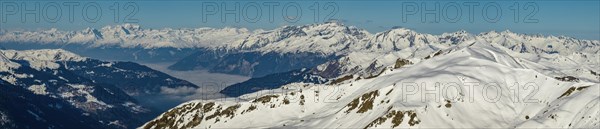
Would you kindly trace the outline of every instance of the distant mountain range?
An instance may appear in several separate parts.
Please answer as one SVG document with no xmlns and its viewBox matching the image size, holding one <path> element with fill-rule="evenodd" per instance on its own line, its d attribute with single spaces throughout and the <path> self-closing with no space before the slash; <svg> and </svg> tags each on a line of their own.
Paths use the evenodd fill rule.
<svg viewBox="0 0 600 129">
<path fill-rule="evenodd" d="M 244 28 L 202 28 L 190 29 L 186 28 L 178 29 L 144 29 L 138 25 L 128 24 L 104 27 L 100 29 L 89 28 L 79 31 L 62 31 L 55 29 L 39 31 L 6 31 L 0 32 L 0 46 L 12 49 L 62 48 L 89 57 L 107 60 L 119 60 L 145 62 L 178 62 L 168 68 L 175 70 L 207 69 L 213 72 L 236 74 L 257 77 L 304 68 L 311 68 L 327 61 L 339 59 L 354 52 L 382 54 L 410 49 L 414 49 L 421 54 L 431 53 L 447 47 L 479 40 L 501 45 L 520 52 L 548 53 L 572 53 L 576 52 L 597 53 L 600 49 L 598 40 L 581 40 L 569 37 L 559 36 L 549 36 L 517 34 L 509 31 L 498 32 L 494 31 L 474 35 L 463 31 L 435 35 L 420 33 L 404 28 L 397 28 L 373 34 L 353 26 L 349 26 L 336 22 L 326 22 L 326 23 L 297 26 L 285 26 L 271 30 L 260 30 L 250 31 Z"/>
</svg>

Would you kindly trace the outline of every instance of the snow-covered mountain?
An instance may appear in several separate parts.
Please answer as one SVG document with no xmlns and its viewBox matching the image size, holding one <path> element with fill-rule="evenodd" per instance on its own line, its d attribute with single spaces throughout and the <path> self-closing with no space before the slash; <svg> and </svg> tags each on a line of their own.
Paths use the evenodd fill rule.
<svg viewBox="0 0 600 129">
<path fill-rule="evenodd" d="M 198 87 L 190 83 L 170 76 L 141 65 L 129 62 L 109 62 L 83 57 L 61 49 L 42 49 L 38 50 L 17 51 L 13 50 L 0 50 L 0 93 L 0 110 L 1 118 L 0 127 L 13 128 L 130 128 L 138 126 L 160 112 L 151 107 L 140 104 L 135 95 L 160 95 L 161 88 Z"/>
<path fill-rule="evenodd" d="M 251 34 L 248 38 L 219 48 L 227 48 L 228 51 L 216 52 L 199 51 L 177 62 L 170 68 L 181 70 L 187 70 L 197 68 L 209 69 L 215 72 L 220 72 L 247 75 L 261 77 L 268 74 L 289 71 L 295 69 L 310 68 L 323 63 L 322 59 L 328 61 L 330 65 L 345 64 L 341 66 L 321 66 L 320 71 L 327 67 L 331 69 L 327 73 L 334 77 L 347 71 L 357 70 L 357 66 L 362 67 L 371 67 L 371 72 L 365 75 L 374 74 L 380 71 L 383 65 L 393 62 L 398 58 L 388 55 L 392 53 L 403 58 L 424 58 L 443 49 L 454 47 L 463 47 L 475 41 L 483 41 L 504 46 L 514 51 L 525 53 L 557 53 L 563 55 L 577 53 L 585 53 L 585 55 L 593 55 L 600 51 L 600 42 L 596 40 L 582 40 L 561 36 L 548 36 L 517 34 L 509 31 L 498 32 L 494 31 L 478 34 L 471 34 L 465 31 L 460 31 L 438 35 L 425 34 L 404 28 L 396 28 L 383 32 L 372 34 L 360 29 L 335 22 L 298 26 L 287 26 L 264 32 Z M 300 62 L 292 62 L 299 56 L 285 56 L 290 53 L 297 55 L 303 55 L 301 59 L 313 60 L 314 64 L 297 64 Z M 234 69 L 238 68 L 248 69 L 244 71 L 234 71 L 226 70 L 222 67 L 213 67 L 209 65 L 204 65 L 200 62 L 208 62 Z M 373 59 L 387 54 L 386 62 L 379 62 Z M 272 70 L 283 66 L 294 66 L 278 70 Z M 256 65 L 269 66 L 260 68 Z M 205 58 L 208 54 L 212 58 Z M 262 58 L 270 60 L 256 60 Z M 252 72 L 264 72 L 258 74 Z"/>
<path fill-rule="evenodd" d="M 378 75 L 385 70 L 389 70 L 388 66 L 399 64 L 410 64 L 419 62 L 442 54 L 446 54 L 469 46 L 476 42 L 484 42 L 501 46 L 511 51 L 527 55 L 530 61 L 537 62 L 551 63 L 555 65 L 548 65 L 545 67 L 540 67 L 535 69 L 556 69 L 553 73 L 564 75 L 582 75 L 577 78 L 585 78 L 591 81 L 596 80 L 592 71 L 597 71 L 600 63 L 598 54 L 600 49 L 600 43 L 596 40 L 580 40 L 567 37 L 563 37 L 517 34 L 509 31 L 497 32 L 493 31 L 476 35 L 470 34 L 465 31 L 460 31 L 438 35 L 433 35 L 420 33 L 404 28 L 396 28 L 391 30 L 375 34 L 370 40 L 364 40 L 363 46 L 356 44 L 350 44 L 356 49 L 346 49 L 336 50 L 335 56 L 329 57 L 327 62 L 318 62 L 321 64 L 311 67 L 308 65 L 303 65 L 310 70 L 304 73 L 313 76 L 319 76 L 327 80 L 332 80 L 349 76 L 364 78 L 370 78 Z M 234 85 L 238 87 L 242 85 L 250 87 L 231 89 L 234 87 L 226 88 L 229 90 L 221 92 L 231 96 L 239 96 L 239 93 L 250 93 L 259 90 L 277 88 L 273 86 L 266 86 L 271 84 L 258 85 L 254 83 L 247 82 Z M 273 76 L 268 75 L 264 77 L 249 80 L 276 80 L 289 77 Z M 279 82 L 276 84 L 287 84 L 295 82 L 307 82 L 303 80 L 294 80 L 286 79 L 287 82 Z M 280 67 L 275 63 L 265 61 L 256 64 L 266 63 L 272 66 L 265 69 Z M 195 56 L 196 60 L 207 59 L 200 56 Z M 227 66 L 238 66 L 234 64 Z M 180 61 L 190 61 L 185 59 Z M 252 90 L 242 90 L 244 89 L 254 89 Z M 191 61 L 186 63 L 193 64 Z M 237 93 L 230 92 L 235 90 Z M 237 57 L 236 59 L 245 59 Z M 281 62 L 279 59 L 275 62 Z M 265 77 L 273 77 L 269 79 Z"/>
<path fill-rule="evenodd" d="M 129 48 L 134 47 L 141 47 L 146 49 L 168 47 L 179 48 L 202 47 L 220 46 L 222 44 L 232 42 L 240 38 L 235 37 L 246 37 L 250 32 L 246 29 L 227 28 L 219 29 L 208 28 L 186 29 L 172 29 L 168 28 L 159 30 L 153 29 L 146 29 L 142 28 L 138 25 L 130 24 L 122 24 L 124 25 L 107 26 L 100 29 L 88 28 L 78 31 L 61 31 L 54 28 L 52 29 L 40 31 L 11 31 L 3 33 L 0 37 L 0 41 L 5 42 L 30 43 L 53 44 L 65 45 L 66 44 L 83 44 L 91 47 L 114 46 Z"/>
<path fill-rule="evenodd" d="M 383 32 L 371 33 L 359 28 L 335 22 L 326 23 L 295 26 L 285 26 L 271 30 L 260 30 L 250 31 L 244 28 L 146 29 L 131 24 L 108 26 L 101 29 L 88 29 L 80 31 L 61 31 L 54 29 L 42 31 L 5 31 L 0 34 L 0 45 L 7 48 L 31 49 L 42 48 L 64 48 L 69 50 L 86 49 L 75 53 L 89 52 L 92 57 L 122 58 L 126 60 L 161 61 L 178 61 L 169 69 L 182 70 L 207 69 L 212 72 L 247 75 L 257 77 L 231 86 L 220 92 L 232 96 L 242 96 L 233 100 L 197 100 L 181 104 L 145 124 L 140 128 L 279 128 L 283 127 L 304 128 L 330 127 L 359 128 L 447 127 L 464 128 L 505 127 L 526 127 L 549 128 L 573 127 L 600 128 L 600 106 L 598 102 L 600 86 L 600 40 L 584 40 L 561 36 L 548 36 L 519 34 L 508 31 L 493 31 L 476 34 L 460 31 L 436 35 L 421 33 L 405 28 L 394 28 Z M 157 86 L 150 86 L 146 89 L 129 89 L 127 85 L 102 75 L 121 75 L 116 77 L 123 78 L 147 74 L 140 72 L 120 73 L 120 69 L 138 67 L 133 63 L 117 65 L 103 62 L 87 64 L 37 60 L 32 64 L 25 63 L 31 60 L 8 53 L 2 56 L 0 71 L 13 71 L 24 66 L 34 71 L 50 72 L 46 70 L 74 66 L 77 77 L 108 83 L 131 94 L 157 92 Z M 0 110 L 0 125 L 15 120 L 9 111 Z M 8 86 L 26 75 L 11 74 L 2 78 Z M 117 73 L 89 73 L 90 68 L 103 68 L 107 66 L 119 66 L 116 70 L 109 67 L 106 71 L 117 71 Z M 151 80 L 178 86 L 187 86 L 186 82 L 172 83 L 165 78 Z M 28 83 L 25 91 L 35 93 L 46 93 Z M 158 83 L 141 79 L 133 86 Z M 66 58 L 49 56 L 44 58 L 57 60 Z M 438 89 L 438 93 L 431 96 L 431 89 Z M 466 89 L 478 82 L 474 89 Z M 488 84 L 499 85 L 490 89 Z M 442 96 L 447 94 L 455 97 Z"/>
<path fill-rule="evenodd" d="M 172 88 L 179 87 L 188 87 L 197 88 L 197 86 L 189 82 L 175 78 L 166 74 L 149 68 L 145 66 L 130 62 L 115 62 L 103 61 L 80 56 L 76 54 L 60 49 L 41 49 L 37 50 L 26 50 L 22 51 L 10 50 L 2 50 L 3 55 L 10 60 L 14 60 L 23 63 L 29 67 L 39 71 L 52 72 L 63 70 L 67 70 L 71 73 L 90 79 L 95 82 L 111 84 L 120 88 L 130 95 L 159 94 L 162 87 Z"/>
<path fill-rule="evenodd" d="M 110 47 L 155 49 L 160 48 L 200 48 L 216 50 L 239 51 L 259 51 L 265 53 L 271 52 L 286 53 L 309 52 L 327 54 L 341 54 L 358 51 L 385 52 L 395 51 L 415 46 L 424 47 L 434 44 L 457 44 L 476 39 L 484 39 L 491 43 L 497 43 L 508 47 L 523 48 L 523 51 L 548 52 L 559 52 L 563 51 L 574 52 L 585 48 L 587 52 L 599 50 L 594 48 L 600 43 L 596 40 L 582 40 L 561 36 L 548 36 L 519 34 L 508 31 L 497 32 L 491 31 L 475 35 L 464 31 L 435 35 L 420 33 L 409 29 L 398 27 L 385 31 L 372 34 L 363 29 L 352 26 L 347 26 L 338 22 L 324 22 L 326 23 L 295 26 L 285 26 L 271 30 L 260 30 L 250 31 L 245 28 L 186 28 L 174 29 L 170 28 L 160 29 L 146 29 L 134 24 L 107 26 L 100 29 L 89 28 L 78 31 L 62 31 L 55 29 L 36 31 L 7 31 L 0 34 L 0 43 L 28 43 L 65 45 L 74 44 L 83 44 L 89 47 Z"/>
<path fill-rule="evenodd" d="M 260 91 L 242 96 L 238 99 L 226 100 L 200 100 L 184 103 L 164 113 L 140 128 L 314 128 L 478 128 L 600 128 L 600 75 L 596 74 L 598 62 L 591 58 L 584 62 L 574 61 L 584 56 L 579 53 L 566 54 L 548 53 L 521 53 L 501 44 L 490 43 L 483 39 L 458 47 L 450 47 L 427 55 L 403 57 L 402 54 L 396 54 L 406 60 L 384 56 L 375 59 L 385 59 L 390 58 L 392 63 L 384 64 L 386 68 L 377 75 L 367 78 L 356 76 L 344 76 L 330 84 L 292 83 L 277 89 Z"/>
<path fill-rule="evenodd" d="M 561 36 L 548 36 L 519 34 L 508 31 L 498 32 L 494 31 L 477 34 L 471 34 L 465 31 L 460 31 L 438 35 L 421 33 L 405 28 L 398 27 L 385 31 L 372 34 L 363 29 L 352 26 L 347 26 L 338 22 L 326 22 L 326 23 L 292 26 L 285 26 L 270 30 L 260 30 L 250 31 L 244 28 L 216 28 L 146 29 L 134 24 L 107 26 L 100 29 L 89 28 L 81 31 L 61 31 L 54 29 L 39 31 L 8 31 L 0 34 L 0 45 L 12 49 L 36 49 L 36 45 L 42 48 L 63 48 L 85 56 L 96 58 L 112 60 L 147 61 L 178 61 L 169 69 L 178 70 L 206 69 L 214 72 L 236 74 L 260 77 L 270 74 L 284 72 L 304 68 L 310 68 L 328 61 L 336 60 L 351 61 L 360 59 L 343 59 L 349 55 L 364 55 L 377 56 L 401 51 L 413 53 L 412 57 L 430 54 L 449 47 L 458 46 L 471 43 L 477 40 L 483 40 L 490 43 L 499 44 L 512 50 L 525 53 L 550 53 L 569 54 L 577 52 L 582 53 L 598 53 L 600 44 L 599 40 L 582 40 Z M 308 61 L 296 61 L 304 58 Z M 353 66 L 345 69 L 353 69 Z"/>
</svg>

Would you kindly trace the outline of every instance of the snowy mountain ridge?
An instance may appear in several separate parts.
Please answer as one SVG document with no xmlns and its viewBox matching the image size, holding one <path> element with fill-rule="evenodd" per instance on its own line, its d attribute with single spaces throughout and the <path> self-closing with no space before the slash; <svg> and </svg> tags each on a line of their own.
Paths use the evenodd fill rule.
<svg viewBox="0 0 600 129">
<path fill-rule="evenodd" d="M 0 34 L 0 46 L 18 50 L 37 49 L 41 48 L 27 46 L 38 46 L 52 48 L 62 48 L 82 55 L 109 60 L 121 60 L 147 62 L 158 61 L 178 61 L 168 69 L 183 71 L 187 70 L 202 69 L 214 72 L 257 77 L 321 65 L 318 70 L 322 76 L 331 77 L 337 77 L 342 74 L 363 72 L 359 76 L 367 77 L 376 74 L 399 58 L 406 59 L 416 62 L 434 54 L 442 54 L 442 50 L 454 47 L 460 48 L 476 42 L 484 42 L 500 45 L 519 53 L 572 55 L 581 57 L 575 58 L 588 64 L 596 62 L 597 55 L 600 51 L 600 40 L 583 40 L 561 36 L 550 36 L 519 34 L 508 31 L 497 32 L 493 31 L 476 34 L 469 33 L 464 30 L 436 35 L 421 33 L 406 28 L 396 27 L 389 30 L 372 34 L 363 29 L 352 26 L 347 26 L 338 22 L 326 22 L 326 23 L 291 26 L 284 26 L 270 30 L 260 30 L 250 31 L 244 28 L 202 28 L 192 29 L 188 28 L 176 29 L 167 28 L 163 29 L 146 29 L 134 24 L 107 26 L 100 29 L 89 28 L 81 31 L 61 31 L 54 29 L 39 31 L 11 31 Z M 296 61 L 299 59 L 306 59 L 312 61 Z"/>
<path fill-rule="evenodd" d="M 2 127 L 23 128 L 27 127 L 40 128 L 49 128 L 53 127 L 66 128 L 73 126 L 100 128 L 106 127 L 117 128 L 125 128 L 131 124 L 119 122 L 122 121 L 140 122 L 140 120 L 126 118 L 118 115 L 133 114 L 148 117 L 151 112 L 148 108 L 140 105 L 135 100 L 113 85 L 103 83 L 99 83 L 89 78 L 85 78 L 76 74 L 74 69 L 66 68 L 67 62 L 78 63 L 88 59 L 63 50 L 46 49 L 42 50 L 30 50 L 26 51 L 4 50 L 0 50 L 0 68 L 3 68 L 0 72 L 0 89 L 2 93 L 1 97 L 7 99 L 21 96 L 23 100 L 14 99 L 1 101 L 0 111 L 6 111 L 7 115 L 2 116 L 9 121 Z M 79 119 L 84 119 L 77 122 L 72 122 L 72 125 L 65 125 L 65 119 Z M 54 116 L 55 112 L 65 116 Z M 117 123 L 109 124 L 107 120 Z M 17 104 L 11 101 L 19 101 Z M 129 103 L 129 105 L 121 105 L 121 104 Z M 120 114 L 113 112 L 120 112 Z"/>
<path fill-rule="evenodd" d="M 468 47 L 477 42 L 487 42 L 490 40 L 483 39 L 471 40 L 461 44 L 448 46 L 435 44 L 422 47 L 415 46 L 388 53 L 377 53 L 355 52 L 348 53 L 337 60 L 333 60 L 318 66 L 313 70 L 326 77 L 340 77 L 344 75 L 357 75 L 362 78 L 376 75 L 382 71 L 388 69 L 398 63 L 402 63 L 402 65 L 419 63 L 420 62 L 439 55 L 443 55 Z M 595 82 L 600 82 L 596 77 L 596 71 L 600 71 L 600 55 L 592 49 L 584 48 L 585 50 L 593 52 L 588 53 L 581 51 L 569 53 L 562 53 L 530 52 L 522 52 L 510 47 L 505 47 L 501 44 L 491 43 L 493 45 L 500 45 L 498 48 L 512 55 L 527 59 L 523 61 L 534 63 L 542 63 L 553 64 L 542 67 L 538 66 L 526 67 L 537 71 L 548 71 L 544 69 L 555 69 L 554 74 L 560 74 L 565 76 L 570 75 L 580 78 Z"/>
<path fill-rule="evenodd" d="M 39 31 L 7 31 L 0 34 L 0 42 L 13 42 L 55 44 L 83 44 L 91 47 L 114 46 L 127 48 L 138 47 L 149 49 L 166 47 L 179 48 L 203 48 L 242 51 L 278 52 L 285 53 L 310 52 L 341 55 L 351 52 L 378 52 L 385 53 L 415 46 L 420 47 L 435 44 L 439 44 L 448 46 L 474 40 L 485 40 L 491 43 L 497 43 L 524 52 L 547 52 L 570 53 L 579 51 L 592 53 L 598 52 L 599 40 L 583 40 L 561 36 L 548 36 L 517 34 L 509 31 L 495 32 L 497 31 L 486 32 L 475 35 L 462 30 L 452 33 L 444 33 L 440 35 L 427 34 L 404 28 L 395 28 L 382 32 L 372 34 L 363 29 L 352 26 L 347 26 L 338 22 L 326 22 L 326 23 L 295 26 L 285 26 L 271 30 L 260 30 L 250 31 L 245 28 L 199 28 L 193 29 L 189 28 L 173 29 L 169 28 L 159 29 L 146 29 L 134 24 L 128 24 L 109 26 L 98 29 L 89 28 L 79 31 L 62 31 L 54 29 Z"/>
<path fill-rule="evenodd" d="M 116 61 L 112 62 L 83 57 L 62 49 L 40 49 L 38 50 L 0 50 L 0 99 L 0 120 L 0 128 L 128 128 L 137 127 L 158 113 L 157 108 L 141 102 L 146 101 L 138 98 L 148 96 L 161 96 L 161 88 L 177 88 L 181 87 L 194 88 L 199 87 L 191 83 L 166 74 L 132 62 L 122 62 Z"/>
<path fill-rule="evenodd" d="M 278 89 L 266 90 L 244 95 L 240 99 L 222 100 L 198 100 L 184 103 L 168 111 L 141 127 L 145 129 L 156 128 L 166 129 L 171 128 L 317 128 L 471 128 L 594 128 L 600 127 L 600 83 L 600 75 L 594 75 L 589 79 L 574 80 L 559 78 L 567 71 L 580 67 L 595 69 L 586 64 L 569 67 L 563 67 L 571 64 L 571 60 L 555 62 L 552 58 L 569 57 L 556 54 L 541 55 L 515 52 L 501 45 L 478 41 L 460 48 L 443 49 L 444 53 L 417 61 L 419 58 L 407 58 L 415 63 L 398 66 L 388 66 L 379 75 L 369 78 L 364 78 L 353 76 L 333 84 L 291 83 Z M 574 76 L 582 72 L 568 73 Z M 491 84 L 496 87 L 489 88 Z"/>
<path fill-rule="evenodd" d="M 37 50 L 26 50 L 22 51 L 10 50 L 1 50 L 5 56 L 9 57 L 13 59 L 23 60 L 40 61 L 38 60 L 51 61 L 82 61 L 88 58 L 82 57 L 74 53 L 65 50 L 59 49 L 39 49 Z"/>
<path fill-rule="evenodd" d="M 56 69 L 60 65 L 54 62 L 61 61 L 75 61 L 77 62 L 86 60 L 87 58 L 78 55 L 61 49 L 42 49 L 40 50 L 27 50 L 23 51 L 9 50 L 0 50 L 1 54 L 9 59 L 18 60 L 24 60 L 28 62 L 29 66 L 38 70 L 45 69 L 45 68 Z"/>
<path fill-rule="evenodd" d="M 88 28 L 78 31 L 60 31 L 55 28 L 39 31 L 8 31 L 3 33 L 0 39 L 0 41 L 5 42 L 41 43 L 44 44 L 79 44 L 88 45 L 91 47 L 114 46 L 127 48 L 134 47 L 140 47 L 148 49 L 165 47 L 184 48 L 211 47 L 219 46 L 223 43 L 232 42 L 237 39 L 236 37 L 244 36 L 249 33 L 247 29 L 226 28 L 218 29 L 207 28 L 185 29 L 175 29 L 167 28 L 158 30 L 152 29 L 146 29 L 142 28 L 138 25 L 132 24 L 122 24 L 124 25 L 106 26 L 100 29 Z"/>
</svg>

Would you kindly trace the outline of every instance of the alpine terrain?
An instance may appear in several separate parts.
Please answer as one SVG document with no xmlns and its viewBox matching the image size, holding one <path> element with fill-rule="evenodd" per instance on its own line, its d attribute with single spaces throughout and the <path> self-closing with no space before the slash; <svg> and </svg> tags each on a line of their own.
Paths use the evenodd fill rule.
<svg viewBox="0 0 600 129">
<path fill-rule="evenodd" d="M 494 31 L 475 35 L 462 31 L 437 35 L 423 34 L 404 28 L 397 28 L 380 33 L 372 34 L 336 23 L 324 23 L 290 28 L 296 32 L 282 37 L 278 34 L 268 35 L 291 27 L 285 27 L 257 34 L 259 38 L 248 38 L 241 42 L 242 50 L 285 53 L 317 52 L 323 55 L 334 55 L 334 58 L 316 66 L 254 78 L 228 87 L 220 92 L 233 96 L 240 96 L 234 98 L 210 100 L 197 100 L 184 103 L 160 115 L 139 128 L 322 128 L 499 128 L 503 127 L 518 128 L 600 128 L 600 64 L 599 53 L 600 42 L 596 40 L 582 40 L 566 37 L 517 34 L 509 31 L 498 32 Z"/>
<path fill-rule="evenodd" d="M 490 128 L 600 128 L 600 41 L 578 39 L 570 37 L 520 34 L 509 31 L 493 31 L 476 34 L 460 31 L 433 35 L 399 27 L 376 33 L 337 22 L 291 26 L 284 26 L 270 30 L 250 30 L 243 28 L 212 28 L 148 29 L 132 24 L 109 26 L 98 29 L 90 28 L 78 31 L 63 31 L 55 29 L 36 31 L 0 31 L 0 46 L 10 50 L 2 50 L 2 90 L 11 91 L 0 96 L 8 98 L 0 107 L 0 125 L 8 125 L 3 127 L 23 127 L 31 124 L 13 124 L 22 122 L 55 123 L 49 118 L 59 111 L 79 111 L 59 117 L 82 120 L 81 124 L 101 128 L 134 127 L 146 129 L 213 128 Z M 250 76 L 249 80 L 228 86 L 219 92 L 229 97 L 216 99 L 198 99 L 183 103 L 139 124 L 122 124 L 139 122 L 144 114 L 150 114 L 147 108 L 139 105 L 136 98 L 159 95 L 166 89 L 183 87 L 200 88 L 195 85 L 137 64 L 133 62 L 170 62 L 169 69 L 178 71 L 205 70 L 211 72 Z M 50 54 L 40 54 L 35 58 L 23 53 L 47 52 L 76 54 L 104 60 L 119 60 L 132 62 L 103 61 L 77 56 L 67 58 Z M 63 123 L 43 127 L 81 127 Z M 14 110 L 6 105 L 25 107 L 30 110 Z M 61 105 L 58 109 L 54 104 L 36 98 L 53 100 Z M 41 48 L 62 48 L 58 49 L 30 50 Z M 74 110 L 57 110 L 62 107 Z M 26 102 L 31 104 L 16 103 L 12 101 Z M 83 116 L 94 119 L 79 119 Z"/>
<path fill-rule="evenodd" d="M 152 107 L 141 104 L 136 98 L 145 95 L 161 95 L 161 87 L 198 87 L 186 81 L 181 80 L 132 62 L 109 62 L 83 57 L 61 49 L 19 50 L 0 50 L 0 99 L 0 128 L 7 128 L 133 128 L 139 126 L 160 112 Z"/>
</svg>

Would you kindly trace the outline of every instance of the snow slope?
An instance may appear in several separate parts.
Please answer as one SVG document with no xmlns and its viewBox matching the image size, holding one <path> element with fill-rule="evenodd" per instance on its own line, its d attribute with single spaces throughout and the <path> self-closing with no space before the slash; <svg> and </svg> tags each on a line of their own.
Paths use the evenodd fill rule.
<svg viewBox="0 0 600 129">
<path fill-rule="evenodd" d="M 313 70 L 323 77 L 335 78 L 355 74 L 363 78 L 379 74 L 383 70 L 387 67 L 396 63 L 400 60 L 405 60 L 412 64 L 417 63 L 435 56 L 447 54 L 470 46 L 477 42 L 489 43 L 509 55 L 519 57 L 520 65 L 527 69 L 530 69 L 547 74 L 551 74 L 559 76 L 575 76 L 580 79 L 585 79 L 592 82 L 598 82 L 600 75 L 595 71 L 600 71 L 600 49 L 596 40 L 592 41 L 579 40 L 563 37 L 559 38 L 551 36 L 549 37 L 544 37 L 532 35 L 515 34 L 508 31 L 500 32 L 503 34 L 498 34 L 494 31 L 487 33 L 483 33 L 476 37 L 463 31 L 452 33 L 444 33 L 441 37 L 451 37 L 446 40 L 441 39 L 436 43 L 421 43 L 417 40 L 408 42 L 415 44 L 399 47 L 402 49 L 388 52 L 368 52 L 358 51 L 350 52 L 337 60 L 333 60 L 318 66 Z M 550 48 L 543 46 L 547 44 L 558 44 L 559 47 Z M 424 36 L 414 36 L 408 39 L 417 39 Z M 507 37 L 515 41 L 506 41 Z M 384 43 L 386 39 L 378 42 Z M 497 36 L 487 36 L 495 34 Z M 536 39 L 534 40 L 524 40 L 526 39 Z M 561 47 L 565 49 L 556 49 Z M 393 48 L 391 47 L 382 47 L 385 48 Z M 405 29 L 400 29 L 406 31 Z"/>
<path fill-rule="evenodd" d="M 322 84 L 294 83 L 286 85 L 279 89 L 263 91 L 245 95 L 238 99 L 198 100 L 184 103 L 164 113 L 140 128 L 280 128 L 284 127 L 303 128 L 435 128 L 443 127 L 462 128 L 491 128 L 495 127 L 512 128 L 600 128 L 600 86 L 598 79 L 562 80 L 555 77 L 563 76 L 563 71 L 570 68 L 559 67 L 542 59 L 532 61 L 530 56 L 515 52 L 500 45 L 477 41 L 462 48 L 449 48 L 448 52 L 396 68 L 391 65 L 379 75 L 368 79 L 356 77 L 334 84 Z M 567 62 L 555 62 L 566 66 Z"/>
</svg>

